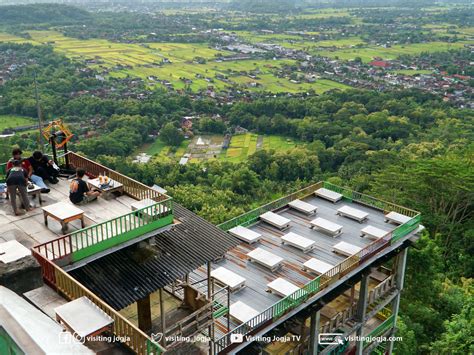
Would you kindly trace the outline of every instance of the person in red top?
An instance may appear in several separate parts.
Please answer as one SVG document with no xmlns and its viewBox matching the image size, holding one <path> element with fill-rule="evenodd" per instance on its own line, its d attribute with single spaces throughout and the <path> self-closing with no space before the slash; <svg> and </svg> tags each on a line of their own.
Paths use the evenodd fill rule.
<svg viewBox="0 0 474 355">
<path fill-rule="evenodd" d="M 21 159 L 22 152 L 20 148 L 15 148 L 12 152 L 12 158 L 7 163 L 7 173 L 13 166 L 13 161 L 17 160 L 21 161 L 21 166 L 27 171 L 29 180 L 30 180 L 36 185 L 40 187 L 42 193 L 46 193 L 50 192 L 50 190 L 41 177 L 38 176 L 33 173 L 33 169 L 28 159 Z"/>
</svg>

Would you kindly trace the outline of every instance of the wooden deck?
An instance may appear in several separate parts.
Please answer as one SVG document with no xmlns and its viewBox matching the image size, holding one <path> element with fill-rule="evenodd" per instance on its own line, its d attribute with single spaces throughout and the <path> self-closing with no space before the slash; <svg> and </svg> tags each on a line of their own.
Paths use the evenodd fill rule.
<svg viewBox="0 0 474 355">
<path fill-rule="evenodd" d="M 2 242 L 16 239 L 26 247 L 30 248 L 36 245 L 51 241 L 62 235 L 60 223 L 52 219 L 49 219 L 49 227 L 45 226 L 42 210 L 37 199 L 30 199 L 30 203 L 37 208 L 21 216 L 14 216 L 9 200 L 0 200 L 0 243 Z M 101 198 L 87 205 L 79 206 L 85 213 L 85 222 L 86 226 L 93 225 L 127 213 L 131 212 L 131 204 L 137 200 L 124 195 L 119 197 L 115 197 L 109 200 L 105 200 Z M 65 178 L 60 178 L 59 184 L 49 186 L 51 190 L 49 194 L 42 194 L 43 206 L 50 205 L 59 202 L 65 202 L 69 203 L 69 181 Z M 80 220 L 69 223 L 68 233 L 81 228 Z"/>
<path fill-rule="evenodd" d="M 360 230 L 369 224 L 388 231 L 394 230 L 396 226 L 384 222 L 384 213 L 358 204 L 342 201 L 335 204 L 321 198 L 312 196 L 303 200 L 318 207 L 317 216 L 328 220 L 343 226 L 341 236 L 335 237 L 310 229 L 310 221 L 316 218 L 286 207 L 277 213 L 291 220 L 291 227 L 285 231 L 281 231 L 263 222 L 259 222 L 248 228 L 263 235 L 260 241 L 251 245 L 243 242 L 238 246 L 227 253 L 225 259 L 214 264 L 212 268 L 225 267 L 246 279 L 246 287 L 238 292 L 231 295 L 231 303 L 241 301 L 261 312 L 280 300 L 282 298 L 266 291 L 268 283 L 280 277 L 300 287 L 316 277 L 317 275 L 302 270 L 303 263 L 311 258 L 315 258 L 335 266 L 346 258 L 331 251 L 334 245 L 342 241 L 364 248 L 373 241 L 368 238 L 360 238 Z M 257 264 L 248 262 L 246 254 L 259 247 L 285 259 L 283 266 L 274 272 Z M 281 237 L 287 232 L 293 232 L 316 242 L 316 247 L 311 251 L 306 253 L 292 246 L 281 244 Z M 350 302 L 350 289 L 325 307 L 322 312 L 321 323 L 325 322 L 334 314 L 347 308 Z M 344 205 L 348 205 L 370 214 L 369 219 L 362 223 L 336 214 L 338 209 Z M 206 277 L 206 267 L 201 267 L 190 276 L 194 279 L 199 280 Z M 386 276 L 377 271 L 371 281 L 369 287 L 372 288 Z M 222 322 L 218 322 L 217 331 L 225 333 L 226 320 L 222 317 Z M 231 321 L 231 329 L 239 325 Z M 356 285 L 355 300 L 358 296 L 358 285 Z"/>
<path fill-rule="evenodd" d="M 360 230 L 369 224 L 388 231 L 393 230 L 396 226 L 384 222 L 384 216 L 382 212 L 359 205 L 342 201 L 335 204 L 317 197 L 311 197 L 304 200 L 318 207 L 317 216 L 327 219 L 343 226 L 342 234 L 336 238 L 309 228 L 310 222 L 315 217 L 287 208 L 281 210 L 279 214 L 291 220 L 291 227 L 286 231 L 281 231 L 264 223 L 260 222 L 248 228 L 262 234 L 260 242 L 252 244 L 242 243 L 227 254 L 225 259 L 214 264 L 215 268 L 223 266 L 246 279 L 246 287 L 237 293 L 232 295 L 231 302 L 241 301 L 250 305 L 257 310 L 261 312 L 281 299 L 280 297 L 266 292 L 266 285 L 275 279 L 281 277 L 300 287 L 317 276 L 309 272 L 302 271 L 303 263 L 313 257 L 335 266 L 346 258 L 333 252 L 332 247 L 340 241 L 344 241 L 360 247 L 364 247 L 372 242 L 367 238 L 360 238 Z M 262 248 L 284 259 L 283 266 L 274 272 L 257 264 L 248 262 L 246 254 L 258 247 Z M 281 245 L 281 236 L 290 231 L 315 241 L 317 246 L 312 251 L 305 253 L 303 251 L 289 245 Z M 369 213 L 369 220 L 361 224 L 357 221 L 336 215 L 337 209 L 346 204 Z M 194 278 L 199 280 L 206 277 L 206 270 L 203 266 L 195 272 Z"/>
</svg>

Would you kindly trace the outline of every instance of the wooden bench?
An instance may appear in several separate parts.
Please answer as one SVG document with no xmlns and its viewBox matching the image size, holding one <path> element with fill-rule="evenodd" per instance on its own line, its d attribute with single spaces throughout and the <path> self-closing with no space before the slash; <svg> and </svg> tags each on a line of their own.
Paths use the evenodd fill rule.
<svg viewBox="0 0 474 355">
<path fill-rule="evenodd" d="M 260 216 L 260 219 L 267 223 L 276 227 L 281 230 L 283 230 L 289 228 L 291 220 L 288 219 L 284 217 L 270 211 L 265 213 Z"/>
<path fill-rule="evenodd" d="M 324 262 L 315 258 L 311 258 L 303 264 L 303 269 L 304 271 L 308 270 L 318 275 L 324 274 L 326 272 L 333 268 L 334 266 L 330 264 Z"/>
<path fill-rule="evenodd" d="M 307 202 L 296 199 L 288 204 L 288 206 L 298 211 L 305 213 L 309 215 L 315 214 L 317 211 L 317 207 Z"/>
<path fill-rule="evenodd" d="M 349 243 L 342 241 L 337 244 L 333 246 L 333 252 L 346 256 L 351 256 L 357 253 L 363 249 L 359 247 Z"/>
<path fill-rule="evenodd" d="M 369 214 L 365 212 L 355 208 L 347 206 L 344 206 L 338 209 L 336 214 L 342 216 L 355 220 L 361 223 L 365 220 L 368 219 Z"/>
<path fill-rule="evenodd" d="M 110 331 L 114 322 L 112 318 L 86 297 L 84 296 L 79 298 L 58 307 L 54 309 L 58 323 L 63 323 L 68 330 L 82 340 L 86 340 L 89 337 L 98 335 L 106 331 Z"/>
<path fill-rule="evenodd" d="M 386 223 L 390 222 L 399 225 L 403 224 L 411 220 L 411 217 L 392 211 L 385 215 L 385 221 Z"/>
<path fill-rule="evenodd" d="M 262 235 L 258 233 L 247 228 L 241 226 L 237 226 L 229 230 L 228 232 L 232 235 L 250 244 L 257 242 L 261 239 Z"/>
<path fill-rule="evenodd" d="M 260 313 L 256 310 L 241 301 L 238 301 L 230 305 L 229 309 L 229 313 L 230 315 L 236 322 L 240 323 L 244 323 L 259 315 Z"/>
<path fill-rule="evenodd" d="M 242 289 L 245 285 L 246 279 L 243 277 L 223 267 L 219 267 L 211 272 L 211 277 L 215 278 L 218 282 L 230 288 L 231 292 Z"/>
<path fill-rule="evenodd" d="M 312 240 L 292 232 L 290 232 L 281 237 L 282 243 L 283 244 L 287 244 L 299 249 L 306 253 L 314 248 L 316 244 L 316 242 Z"/>
<path fill-rule="evenodd" d="M 268 268 L 273 271 L 277 269 L 281 266 L 284 259 L 280 257 L 261 248 L 257 248 L 247 254 L 251 262 L 252 261 L 258 263 Z"/>
<path fill-rule="evenodd" d="M 342 226 L 322 218 L 318 217 L 310 222 L 311 226 L 310 228 L 312 229 L 316 228 L 330 234 L 334 237 L 336 237 L 342 233 Z"/>
<path fill-rule="evenodd" d="M 371 239 L 379 239 L 383 237 L 389 233 L 389 232 L 375 227 L 370 225 L 361 230 L 361 235 L 359 236 L 363 237 L 366 236 Z"/>
<path fill-rule="evenodd" d="M 325 188 L 321 188 L 315 191 L 315 195 L 322 198 L 330 201 L 334 203 L 335 203 L 339 201 L 343 198 L 343 195 L 341 194 Z"/>
<path fill-rule="evenodd" d="M 273 293 L 282 297 L 286 297 L 290 295 L 299 290 L 299 287 L 286 280 L 282 278 L 278 278 L 273 281 L 267 284 L 268 290 L 268 291 Z"/>
</svg>

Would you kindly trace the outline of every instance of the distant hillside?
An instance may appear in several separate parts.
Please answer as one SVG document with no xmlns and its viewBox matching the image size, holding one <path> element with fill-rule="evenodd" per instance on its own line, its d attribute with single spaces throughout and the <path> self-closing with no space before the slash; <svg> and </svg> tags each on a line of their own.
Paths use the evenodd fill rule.
<svg viewBox="0 0 474 355">
<path fill-rule="evenodd" d="M 65 24 L 81 22 L 91 19 L 91 14 L 84 10 L 72 6 L 59 4 L 34 4 L 30 5 L 22 5 L 0 6 L 0 24 L 5 24 L 9 25 L 14 24 L 29 24 L 38 23 Z"/>
</svg>

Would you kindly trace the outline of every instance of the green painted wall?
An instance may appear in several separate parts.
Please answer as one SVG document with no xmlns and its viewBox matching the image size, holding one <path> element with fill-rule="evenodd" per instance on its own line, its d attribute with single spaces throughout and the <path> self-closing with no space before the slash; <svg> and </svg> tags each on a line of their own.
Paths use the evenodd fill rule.
<svg viewBox="0 0 474 355">
<path fill-rule="evenodd" d="M 9 335 L 4 329 L 5 328 L 0 327 L 0 354 L 3 355 L 23 355 L 25 354 L 13 340 Z"/>
<path fill-rule="evenodd" d="M 103 251 L 128 241 L 136 238 L 145 234 L 168 225 L 173 222 L 173 214 L 164 217 L 140 227 L 114 237 L 107 239 L 95 244 L 85 248 L 75 251 L 72 255 L 72 261 L 73 263 L 96 254 Z"/>
</svg>

